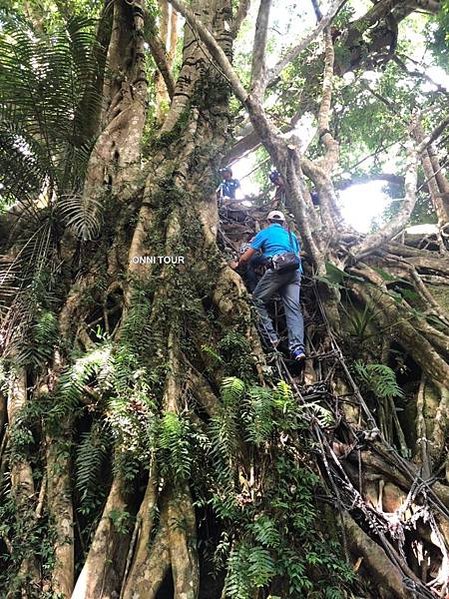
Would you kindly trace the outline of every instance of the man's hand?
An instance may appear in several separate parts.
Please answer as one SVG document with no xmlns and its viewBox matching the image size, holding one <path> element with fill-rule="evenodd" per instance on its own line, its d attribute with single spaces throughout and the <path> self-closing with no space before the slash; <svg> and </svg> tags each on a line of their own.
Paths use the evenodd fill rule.
<svg viewBox="0 0 449 599">
<path fill-rule="evenodd" d="M 229 264 L 230 267 L 234 270 L 236 270 L 238 267 L 238 261 L 234 260 L 232 260 Z"/>
</svg>

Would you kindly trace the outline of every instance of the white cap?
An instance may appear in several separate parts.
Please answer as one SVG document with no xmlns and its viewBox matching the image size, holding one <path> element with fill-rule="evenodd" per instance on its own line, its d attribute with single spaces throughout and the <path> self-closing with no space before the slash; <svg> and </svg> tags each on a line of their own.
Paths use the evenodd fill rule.
<svg viewBox="0 0 449 599">
<path fill-rule="evenodd" d="M 269 213 L 267 217 L 267 220 L 272 221 L 270 220 L 276 221 L 285 222 L 285 218 L 284 214 L 280 211 L 274 210 Z"/>
</svg>

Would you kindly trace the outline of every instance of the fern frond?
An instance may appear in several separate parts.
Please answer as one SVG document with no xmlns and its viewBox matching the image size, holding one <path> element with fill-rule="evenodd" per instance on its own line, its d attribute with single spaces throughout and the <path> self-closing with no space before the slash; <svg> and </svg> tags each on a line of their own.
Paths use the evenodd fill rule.
<svg viewBox="0 0 449 599">
<path fill-rule="evenodd" d="M 258 588 L 266 586 L 276 574 L 276 566 L 273 558 L 268 549 L 256 546 L 251 548 L 248 557 L 248 572 L 252 587 Z"/>
<path fill-rule="evenodd" d="M 274 425 L 273 416 L 273 404 L 274 396 L 271 390 L 263 387 L 254 386 L 249 389 L 247 399 L 245 402 L 246 414 L 245 412 L 246 430 L 246 435 L 248 440 L 258 445 L 268 441 L 272 433 Z"/>
<path fill-rule="evenodd" d="M 84 391 L 86 385 L 95 381 L 97 375 L 109 362 L 111 349 L 109 343 L 102 346 L 96 347 L 86 354 L 77 360 L 61 374 L 55 394 L 55 401 L 48 415 L 49 422 L 56 423 L 77 408 Z"/>
<path fill-rule="evenodd" d="M 318 422 L 321 427 L 324 428 L 334 425 L 334 417 L 331 411 L 325 408 L 319 404 L 315 402 L 310 402 L 302 405 L 298 406 L 298 411 L 303 413 L 306 418 L 310 420 L 312 415 Z"/>
<path fill-rule="evenodd" d="M 387 365 L 374 363 L 370 364 L 365 364 L 360 361 L 356 361 L 354 364 L 354 369 L 358 376 L 367 387 L 378 397 L 382 399 L 385 398 L 404 397 L 404 393 L 398 384 L 396 378 L 394 371 Z"/>
<path fill-rule="evenodd" d="M 221 409 L 217 415 L 212 418 L 210 425 L 210 433 L 214 443 L 213 444 L 212 453 L 216 459 L 229 463 L 236 452 L 239 436 L 239 414 L 242 398 L 243 400 L 245 389 L 245 384 L 239 379 L 235 377 L 228 377 L 223 380 L 221 392 L 222 404 Z"/>
<path fill-rule="evenodd" d="M 22 186 L 29 194 L 41 191 L 43 179 L 47 180 L 52 190 L 57 188 L 60 193 L 78 188 L 86 168 L 93 140 L 86 133 L 91 130 L 88 125 L 98 111 L 100 98 L 93 88 L 98 68 L 93 50 L 95 41 L 93 22 L 77 17 L 70 19 L 64 28 L 57 29 L 49 36 L 40 31 L 34 31 L 28 22 L 0 12 L 2 27 L 0 34 L 0 128 L 8 133 L 5 143 L 16 149 L 8 163 L 10 173 L 12 168 L 19 180 L 21 176 L 20 166 L 27 163 L 32 165 L 31 178 L 26 174 L 27 184 Z M 19 186 L 8 173 L 8 169 L 0 164 L 0 179 L 5 187 L 1 193 L 19 201 L 23 201 Z M 89 93 L 89 103 L 82 103 L 86 93 Z"/>
<path fill-rule="evenodd" d="M 80 511 L 85 513 L 98 506 L 99 494 L 99 482 L 104 465 L 110 451 L 110 439 L 105 426 L 101 423 L 94 423 L 91 429 L 82 435 L 82 438 L 77 450 L 77 454 L 75 463 L 76 469 L 76 488 L 80 495 L 81 505 Z"/>
<path fill-rule="evenodd" d="M 269 548 L 275 548 L 279 546 L 280 542 L 280 536 L 277 523 L 267 516 L 263 515 L 258 517 L 252 526 L 252 532 L 258 543 Z"/>
<path fill-rule="evenodd" d="M 285 415 L 293 412 L 295 408 L 296 404 L 291 387 L 283 380 L 277 384 L 274 394 L 273 401 L 274 406 L 279 410 Z"/>
<path fill-rule="evenodd" d="M 233 409 L 236 407 L 237 403 L 241 401 L 244 395 L 245 391 L 245 385 L 243 381 L 235 377 L 228 377 L 223 380 L 221 390 L 221 395 L 223 402 L 225 408 Z"/>
<path fill-rule="evenodd" d="M 249 549 L 245 544 L 240 544 L 236 547 L 232 548 L 227 563 L 227 571 L 224 588 L 224 596 L 233 599 L 250 599 L 251 595 L 251 584 L 248 572 L 248 557 Z"/>
<path fill-rule="evenodd" d="M 187 480 L 190 474 L 192 465 L 192 452 L 190 447 L 189 436 L 190 429 L 189 424 L 185 418 L 172 412 L 168 412 L 163 415 L 160 427 L 159 441 L 158 443 L 161 457 L 162 471 L 168 474 L 169 473 L 177 480 Z"/>
<path fill-rule="evenodd" d="M 53 354 L 56 345 L 58 341 L 58 322 L 55 316 L 52 312 L 46 311 L 39 315 L 35 322 L 29 327 L 29 336 L 26 344 L 18 344 L 18 352 L 15 359 L 18 364 L 30 367 L 38 368 L 44 365 L 50 358 Z"/>
</svg>

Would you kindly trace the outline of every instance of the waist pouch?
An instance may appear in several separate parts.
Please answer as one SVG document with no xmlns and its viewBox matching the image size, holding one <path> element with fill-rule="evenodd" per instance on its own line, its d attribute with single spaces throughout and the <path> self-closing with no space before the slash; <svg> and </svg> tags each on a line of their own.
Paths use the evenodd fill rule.
<svg viewBox="0 0 449 599">
<path fill-rule="evenodd" d="M 300 267 L 300 260 L 298 256 L 293 252 L 287 252 L 280 254 L 278 254 L 272 257 L 271 261 L 273 270 L 280 272 L 284 272 L 296 270 Z"/>
</svg>

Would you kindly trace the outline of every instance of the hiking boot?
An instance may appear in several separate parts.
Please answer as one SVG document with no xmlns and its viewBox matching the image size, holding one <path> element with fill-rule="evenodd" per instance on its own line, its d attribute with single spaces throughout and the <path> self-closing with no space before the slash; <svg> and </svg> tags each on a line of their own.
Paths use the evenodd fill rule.
<svg viewBox="0 0 449 599">
<path fill-rule="evenodd" d="M 306 354 L 305 356 L 304 350 L 300 349 L 295 349 L 297 350 L 292 350 L 291 355 L 294 360 L 298 362 L 301 362 L 306 359 Z"/>
</svg>

